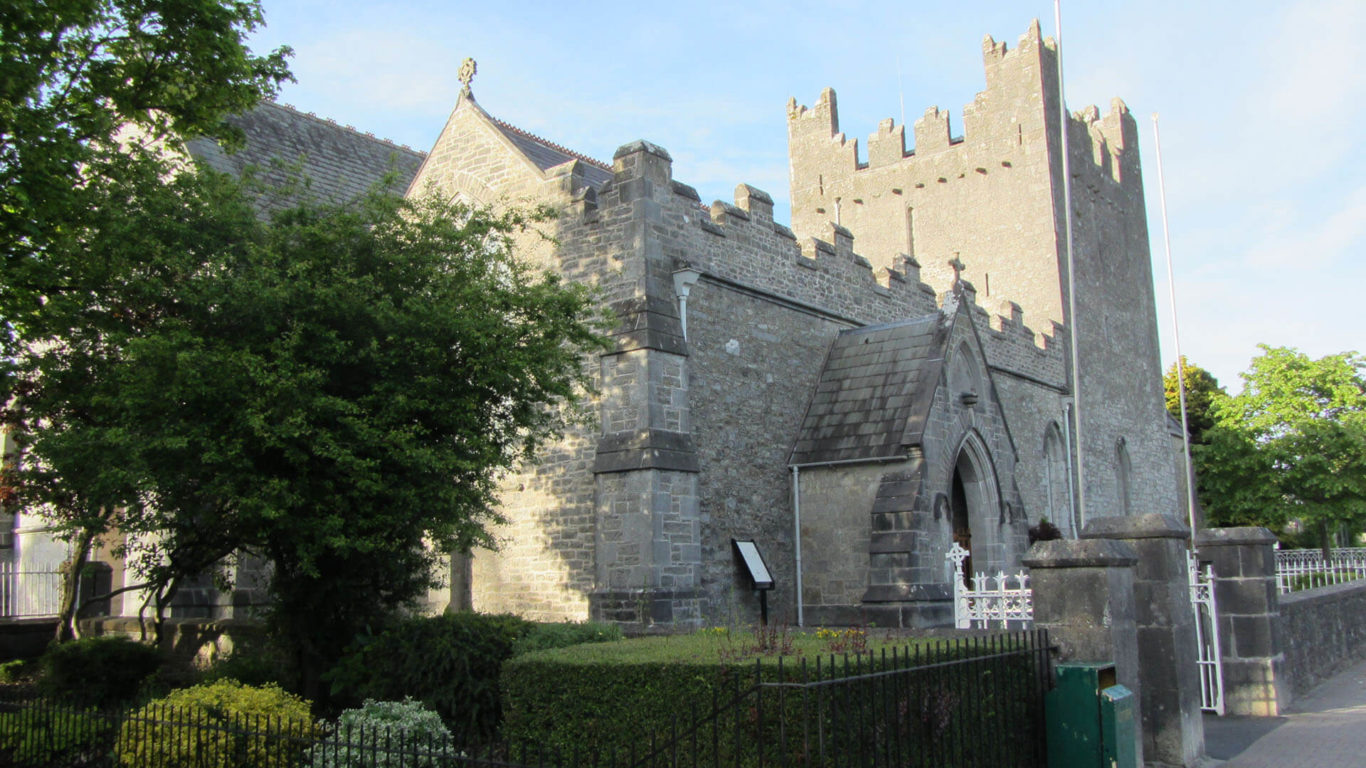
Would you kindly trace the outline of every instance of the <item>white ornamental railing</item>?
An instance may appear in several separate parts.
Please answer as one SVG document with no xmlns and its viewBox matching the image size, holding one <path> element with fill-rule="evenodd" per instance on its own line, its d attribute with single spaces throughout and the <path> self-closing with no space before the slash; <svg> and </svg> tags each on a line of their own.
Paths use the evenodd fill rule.
<svg viewBox="0 0 1366 768">
<path fill-rule="evenodd" d="M 1028 587 L 1029 574 L 1022 570 L 1012 576 L 1000 571 L 992 576 L 979 572 L 974 575 L 972 589 L 965 584 L 963 565 L 970 553 L 956 542 L 945 557 L 954 564 L 953 591 L 955 626 L 960 629 L 981 628 L 992 628 L 994 621 L 996 628 L 1026 628 L 1033 620 L 1032 589 Z"/>
<path fill-rule="evenodd" d="M 32 567 L 21 571 L 15 563 L 0 562 L 0 618 L 20 618 L 56 616 L 59 612 L 62 578 L 56 565 Z"/>
<path fill-rule="evenodd" d="M 1283 594 L 1298 590 L 1335 584 L 1366 578 L 1366 548 L 1337 548 L 1329 550 L 1329 557 L 1325 559 L 1321 549 L 1276 550 L 1276 571 L 1279 591 Z"/>
</svg>

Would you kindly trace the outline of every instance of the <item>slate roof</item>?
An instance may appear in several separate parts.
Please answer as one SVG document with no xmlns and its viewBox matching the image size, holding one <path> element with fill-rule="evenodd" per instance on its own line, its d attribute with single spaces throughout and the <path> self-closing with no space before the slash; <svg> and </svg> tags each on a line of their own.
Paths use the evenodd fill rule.
<svg viewBox="0 0 1366 768">
<path fill-rule="evenodd" d="M 917 426 L 923 429 L 944 359 L 948 328 L 939 312 L 924 317 L 841 332 L 832 344 L 789 460 L 792 465 L 891 457 L 905 454 L 905 444 L 915 436 Z"/>
<path fill-rule="evenodd" d="M 573 151 L 490 116 L 491 122 L 529 159 L 543 171 L 560 165 L 576 158 L 584 163 L 584 178 L 595 187 L 600 187 L 613 177 L 610 165 Z"/>
<path fill-rule="evenodd" d="M 360 197 L 390 170 L 398 175 L 390 189 L 399 195 L 404 192 L 414 177 L 425 155 L 420 152 L 274 102 L 263 102 L 249 112 L 228 118 L 229 122 L 244 131 L 246 142 L 236 153 L 228 154 L 213 140 L 201 138 L 188 141 L 185 146 L 191 156 L 218 171 L 239 175 L 248 166 L 254 166 L 258 176 L 272 186 L 290 181 L 290 166 L 296 165 L 308 181 L 307 194 L 322 202 L 346 202 Z M 267 196 L 260 202 L 265 211 L 287 208 L 294 200 Z"/>
</svg>

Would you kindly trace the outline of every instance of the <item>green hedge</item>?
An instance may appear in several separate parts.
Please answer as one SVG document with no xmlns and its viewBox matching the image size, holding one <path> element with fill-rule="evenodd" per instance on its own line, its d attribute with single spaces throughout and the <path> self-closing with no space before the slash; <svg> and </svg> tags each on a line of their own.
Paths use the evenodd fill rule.
<svg viewBox="0 0 1366 768">
<path fill-rule="evenodd" d="M 496 731 L 499 720 L 498 680 L 501 663 L 512 655 L 514 644 L 530 630 L 530 623 L 515 616 L 458 613 L 408 619 L 376 636 L 357 639 L 335 668 L 325 675 L 335 699 L 355 706 L 366 700 L 400 700 L 409 695 L 437 713 L 462 738 L 488 739 Z"/>
<path fill-rule="evenodd" d="M 41 672 L 39 687 L 44 696 L 78 707 L 113 707 L 131 702 L 139 693 L 144 683 L 162 665 L 162 656 L 155 648 L 124 637 L 114 636 L 98 636 L 51 645 L 40 660 Z"/>
<path fill-rule="evenodd" d="M 97 764 L 113 738 L 117 720 L 106 714 L 80 711 L 66 706 L 50 706 L 43 709 L 21 709 L 0 714 L 0 764 L 44 766 Z"/>
<path fill-rule="evenodd" d="M 439 714 L 461 741 L 488 741 L 496 736 L 501 722 L 500 673 L 504 661 L 527 649 L 545 649 L 621 638 L 620 630 L 612 625 L 563 623 L 536 624 L 511 615 L 493 615 L 463 612 L 431 617 L 411 618 L 375 636 L 361 638 L 351 646 L 337 666 L 326 675 L 335 699 L 352 707 L 365 700 L 397 700 L 411 696 Z"/>
<path fill-rule="evenodd" d="M 955 725 L 977 717 L 972 727 L 1004 728 L 1028 715 L 1010 692 L 1027 690 L 1030 671 L 1026 661 L 999 664 L 974 673 L 986 677 L 1008 676 L 1000 691 L 980 685 L 970 697 L 944 691 L 946 681 L 929 673 L 899 678 L 871 678 L 867 681 L 805 689 L 764 687 L 761 695 L 747 694 L 737 707 L 724 708 L 738 693 L 746 694 L 758 680 L 797 682 L 816 679 L 818 658 L 822 679 L 925 664 L 990 652 L 987 647 L 956 646 L 930 640 L 868 641 L 865 655 L 828 654 L 828 647 L 848 639 L 842 632 L 835 637 L 795 636 L 785 643 L 786 657 L 754 650 L 754 639 L 723 634 L 639 639 L 526 654 L 506 662 L 503 672 L 504 733 L 510 740 L 537 744 L 567 753 L 590 746 L 605 753 L 641 754 L 696 715 L 706 717 L 716 701 L 724 710 L 714 733 L 709 726 L 698 734 L 698 760 L 747 765 L 758 763 L 757 744 L 764 743 L 771 761 L 781 747 L 791 759 L 802 755 L 801 735 L 823 728 L 828 737 L 849 739 L 844 749 L 857 750 L 884 737 L 888 729 L 900 729 L 903 739 L 926 745 L 957 737 Z M 880 713 L 849 720 L 851 712 L 879 701 Z M 869 732 L 850 729 L 854 722 Z"/>
</svg>

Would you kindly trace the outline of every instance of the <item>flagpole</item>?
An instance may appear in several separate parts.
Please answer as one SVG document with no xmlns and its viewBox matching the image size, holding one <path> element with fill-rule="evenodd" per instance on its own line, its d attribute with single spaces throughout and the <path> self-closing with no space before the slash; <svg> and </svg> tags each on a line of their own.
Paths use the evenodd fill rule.
<svg viewBox="0 0 1366 768">
<path fill-rule="evenodd" d="M 1067 111 L 1063 73 L 1062 36 L 1060 0 L 1054 0 L 1057 68 L 1061 137 L 1064 208 L 1068 301 L 1068 323 L 1070 338 L 1071 368 L 1071 384 L 1073 400 L 1073 418 L 1075 423 L 1077 476 L 1074 518 L 1084 525 L 1086 521 L 1084 458 L 1084 435 L 1082 425 L 1082 399 L 1080 387 L 1078 340 L 1079 326 L 1076 308 L 1076 289 L 1073 232 L 1069 137 L 1070 117 Z"/>
<path fill-rule="evenodd" d="M 1178 383 L 1178 387 L 1187 489 L 1188 516 L 1191 532 L 1191 549 L 1195 548 L 1197 523 L 1195 515 L 1196 505 L 1195 479 L 1192 468 L 1184 367 L 1184 362 L 1181 352 L 1173 266 L 1170 243 L 1158 115 L 1154 113 L 1152 118 L 1158 175 L 1159 194 L 1169 291 Z"/>
</svg>

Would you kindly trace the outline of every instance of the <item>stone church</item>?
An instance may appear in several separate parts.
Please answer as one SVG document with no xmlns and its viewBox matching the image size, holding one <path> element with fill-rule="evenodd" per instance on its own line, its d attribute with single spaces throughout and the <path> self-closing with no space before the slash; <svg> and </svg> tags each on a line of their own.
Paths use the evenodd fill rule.
<svg viewBox="0 0 1366 768">
<path fill-rule="evenodd" d="M 315 193 L 345 200 L 392 168 L 408 181 L 406 194 L 493 205 L 545 203 L 562 213 L 550 227 L 556 243 L 527 241 L 523 253 L 538 266 L 596 286 L 616 316 L 615 347 L 592 362 L 597 372 L 598 424 L 571 432 L 502 483 L 500 549 L 451 558 L 450 586 L 431 605 L 517 612 L 532 619 L 598 619 L 663 630 L 754 621 L 761 601 L 733 540 L 752 541 L 772 574 L 773 589 L 764 596 L 772 619 L 788 623 L 926 626 L 950 624 L 952 569 L 945 556 L 955 542 L 969 550 L 972 571 L 1013 570 L 1027 547 L 1027 529 L 1045 518 L 1071 536 L 1090 518 L 1144 512 L 1178 513 L 1177 475 L 1162 393 L 1148 236 L 1135 121 L 1118 99 L 1104 116 L 1093 106 L 1061 122 L 1055 46 L 1034 23 L 1014 47 L 984 39 L 985 88 L 966 109 L 956 136 L 947 113 L 931 107 L 911 128 L 884 120 L 863 145 L 841 132 L 834 91 L 826 89 L 811 106 L 788 103 L 792 226 L 775 221 L 771 196 L 741 183 L 732 200 L 706 203 L 674 173 L 668 151 L 643 140 L 622 145 L 609 164 L 582 155 L 496 119 L 476 102 L 469 77 L 436 144 L 425 155 L 271 103 L 236 119 L 249 143 L 230 157 L 208 142 L 192 142 L 189 153 L 220 170 L 300 160 Z M 1068 131 L 1076 317 L 1069 310 L 1062 130 Z M 226 598 L 190 593 L 217 615 L 230 610 Z M 1073 342 L 1080 386 L 1072 387 Z"/>
<path fill-rule="evenodd" d="M 608 166 L 531 135 L 486 114 L 467 85 L 407 192 L 484 203 L 543 201 L 564 211 L 554 231 L 558 244 L 532 254 L 541 266 L 598 286 L 618 317 L 615 349 L 598 361 L 600 424 L 563 440 L 504 484 L 502 548 L 452 565 L 452 603 L 543 618 L 591 618 L 681 628 L 753 619 L 759 601 L 731 540 L 753 541 L 773 574 L 769 605 L 781 620 L 809 624 L 935 625 L 949 622 L 952 572 L 944 556 L 955 541 L 970 550 L 973 571 L 1016 568 L 1032 526 L 1045 517 L 1070 535 L 1088 518 L 1151 511 L 1177 515 L 1177 480 L 1162 392 L 1148 237 L 1135 121 L 1118 99 L 1103 117 L 1094 106 L 1068 118 L 1077 322 L 1069 322 L 1062 148 L 1055 50 L 1035 23 L 1012 49 L 987 37 L 982 46 L 987 85 L 963 114 L 961 136 L 954 136 L 948 114 L 932 107 L 911 129 L 884 120 L 863 147 L 840 131 L 835 93 L 827 89 L 810 108 L 788 102 L 792 223 L 774 222 L 771 196 L 741 183 L 732 201 L 706 203 L 674 173 L 668 151 L 642 140 L 621 146 Z M 1070 344 L 1075 336 L 1080 385 L 1072 391 Z"/>
</svg>

